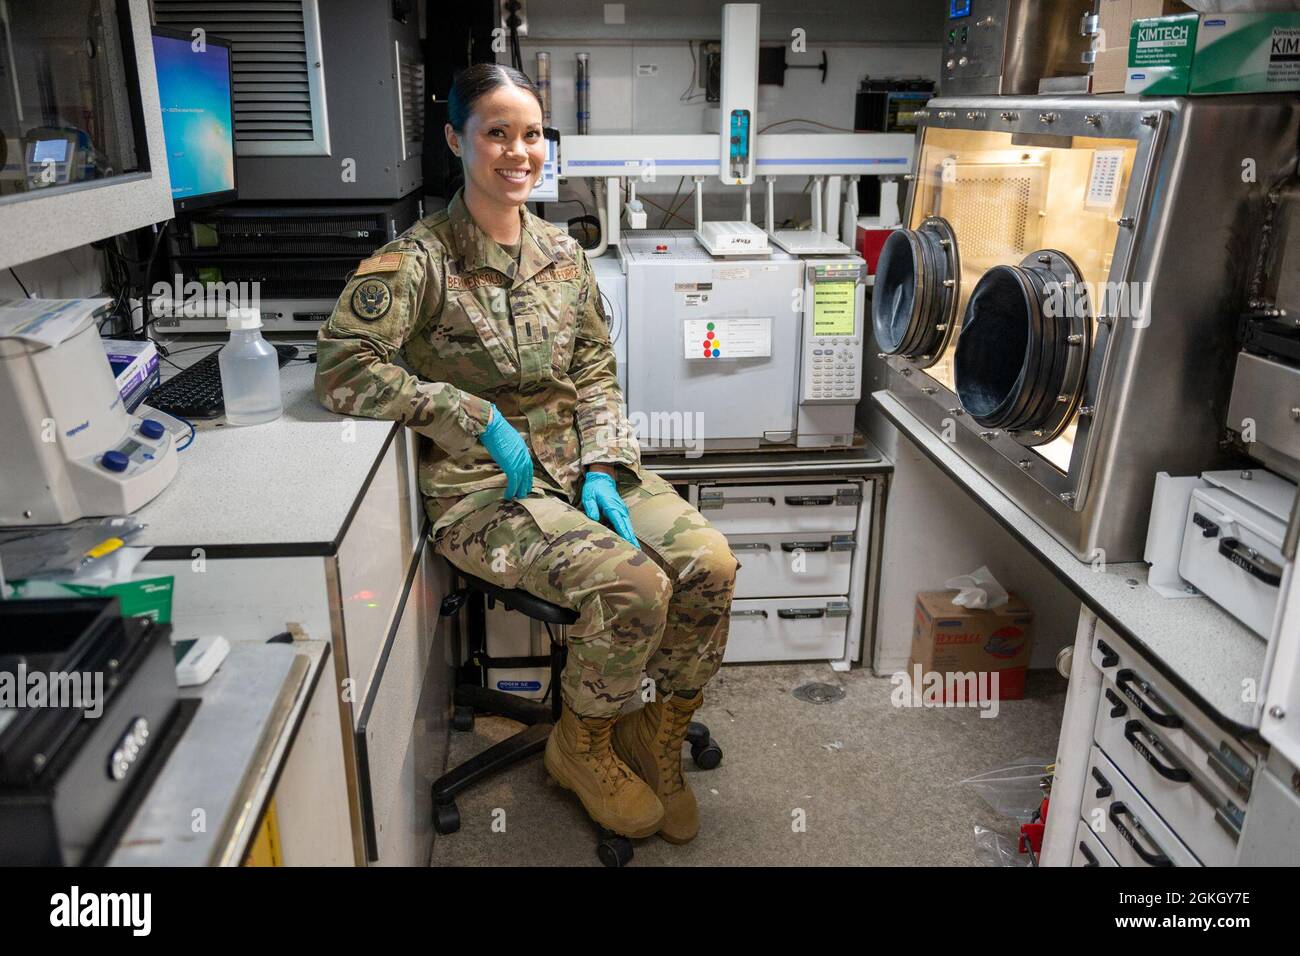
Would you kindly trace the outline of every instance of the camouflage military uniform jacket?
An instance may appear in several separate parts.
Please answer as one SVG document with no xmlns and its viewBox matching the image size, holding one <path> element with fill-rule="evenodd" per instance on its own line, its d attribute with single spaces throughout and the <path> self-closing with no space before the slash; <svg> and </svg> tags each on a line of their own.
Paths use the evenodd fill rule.
<svg viewBox="0 0 1300 956">
<path fill-rule="evenodd" d="M 625 416 L 607 324 L 592 269 L 575 239 L 524 209 L 518 263 L 474 223 L 458 191 L 445 211 L 424 219 L 359 265 L 318 337 L 317 398 L 327 407 L 342 414 L 398 420 L 429 440 L 420 442 L 419 486 L 430 503 L 436 529 L 457 517 L 446 510 L 450 499 L 460 499 L 457 515 L 473 508 L 478 498 L 498 497 L 507 479 L 477 439 L 488 423 L 491 401 L 523 437 L 532 451 L 535 487 L 576 501 L 587 465 L 602 463 L 619 466 L 641 479 L 639 446 Z"/>
</svg>

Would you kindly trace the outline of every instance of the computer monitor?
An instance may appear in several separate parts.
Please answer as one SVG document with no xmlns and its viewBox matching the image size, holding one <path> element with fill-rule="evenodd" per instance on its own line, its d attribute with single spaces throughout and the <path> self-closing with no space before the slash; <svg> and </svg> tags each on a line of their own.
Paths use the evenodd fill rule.
<svg viewBox="0 0 1300 956">
<path fill-rule="evenodd" d="M 559 132 L 549 127 L 544 129 L 547 151 L 546 159 L 543 164 L 542 175 L 538 183 L 530 193 L 529 200 L 538 202 L 559 201 L 558 162 Z"/>
<path fill-rule="evenodd" d="M 230 41 L 201 33 L 198 38 L 186 32 L 154 27 L 153 34 L 154 55 L 172 195 L 177 213 L 233 201 L 237 194 Z"/>
</svg>

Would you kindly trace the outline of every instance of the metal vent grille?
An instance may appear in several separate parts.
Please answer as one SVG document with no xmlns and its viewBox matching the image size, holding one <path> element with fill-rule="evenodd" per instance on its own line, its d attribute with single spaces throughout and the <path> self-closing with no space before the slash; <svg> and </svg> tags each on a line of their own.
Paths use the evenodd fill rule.
<svg viewBox="0 0 1300 956">
<path fill-rule="evenodd" d="M 239 155 L 320 155 L 328 152 L 319 30 L 315 0 L 154 0 L 158 25 L 192 32 L 196 28 L 231 41 L 235 132 Z"/>
<path fill-rule="evenodd" d="M 404 142 L 418 144 L 423 142 L 425 117 L 424 100 L 424 89 L 425 81 L 424 66 L 422 62 L 413 62 L 399 46 L 398 50 L 401 87 L 401 102 Z"/>
<path fill-rule="evenodd" d="M 1027 212 L 1030 187 L 1028 178 L 981 179 L 978 188 L 962 188 L 959 182 L 953 225 L 961 237 L 962 251 L 979 258 L 999 258 L 1026 253 Z"/>
<path fill-rule="evenodd" d="M 950 221 L 958 238 L 963 265 L 990 264 L 1014 261 L 1040 247 L 1044 175 L 1041 165 L 957 164 L 953 181 L 942 187 L 942 215 Z"/>
</svg>

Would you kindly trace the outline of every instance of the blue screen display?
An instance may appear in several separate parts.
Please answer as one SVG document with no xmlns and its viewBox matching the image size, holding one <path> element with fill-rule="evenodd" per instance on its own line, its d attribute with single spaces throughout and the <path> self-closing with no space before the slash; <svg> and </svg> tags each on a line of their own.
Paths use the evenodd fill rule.
<svg viewBox="0 0 1300 956">
<path fill-rule="evenodd" d="M 950 9 L 949 18 L 960 18 L 969 16 L 971 12 L 972 0 L 950 0 Z"/>
<path fill-rule="evenodd" d="M 67 160 L 69 142 L 65 139 L 39 140 L 34 147 L 33 162 L 39 164 L 50 162 L 62 163 Z"/>
<path fill-rule="evenodd" d="M 177 200 L 235 190 L 235 165 L 229 47 L 211 43 L 205 44 L 202 51 L 193 50 L 192 41 L 155 35 L 153 44 L 172 195 Z"/>
</svg>

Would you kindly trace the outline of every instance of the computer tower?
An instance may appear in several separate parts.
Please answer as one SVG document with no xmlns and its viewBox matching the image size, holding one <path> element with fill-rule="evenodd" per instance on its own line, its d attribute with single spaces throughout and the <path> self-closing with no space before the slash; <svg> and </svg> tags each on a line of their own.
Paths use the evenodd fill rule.
<svg viewBox="0 0 1300 956">
<path fill-rule="evenodd" d="M 231 3 L 226 0 L 154 0 L 157 25 L 190 31 L 201 29 L 232 41 L 234 114 L 239 192 L 241 200 L 302 202 L 394 200 L 421 188 L 425 108 L 423 55 L 417 15 L 384 0 L 279 0 L 273 3 Z"/>
</svg>

